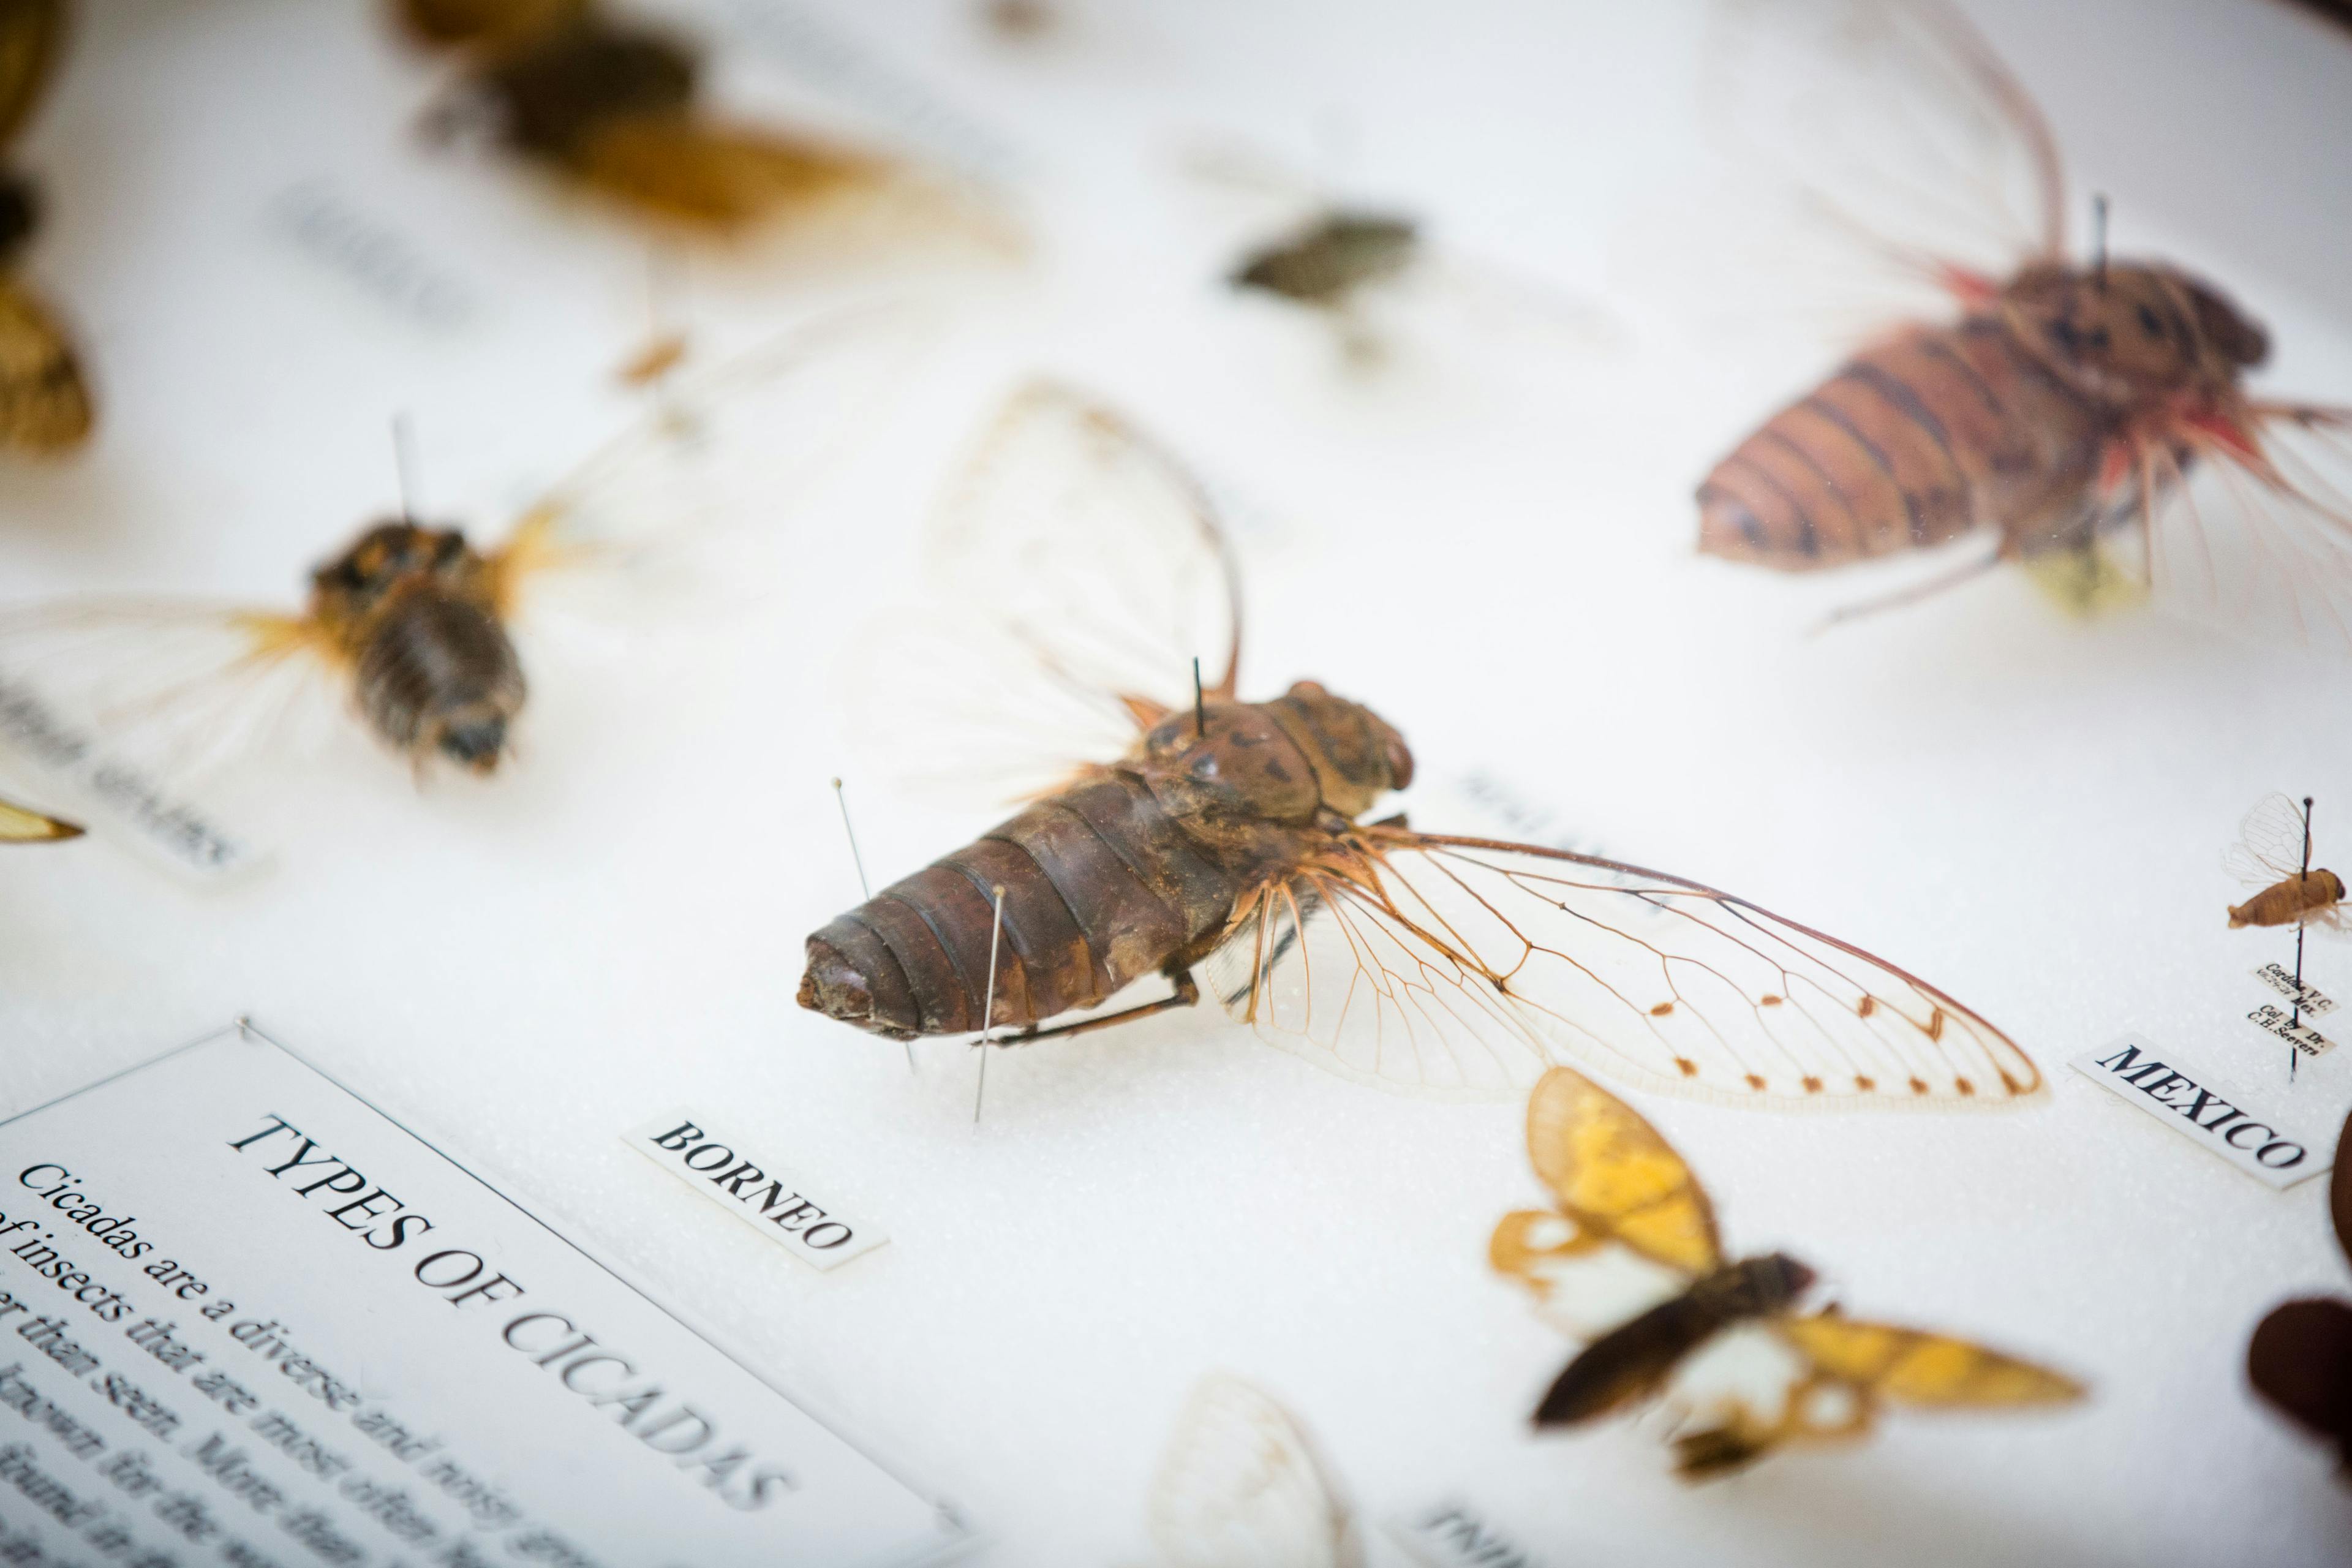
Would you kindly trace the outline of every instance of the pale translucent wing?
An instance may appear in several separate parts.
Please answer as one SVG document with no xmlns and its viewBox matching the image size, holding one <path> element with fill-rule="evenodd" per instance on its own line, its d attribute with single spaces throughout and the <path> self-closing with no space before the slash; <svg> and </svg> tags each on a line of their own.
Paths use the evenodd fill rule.
<svg viewBox="0 0 2352 1568">
<path fill-rule="evenodd" d="M 502 608 L 513 613 L 525 592 L 536 594 L 552 583 L 618 600 L 694 578 L 696 553 L 790 522 L 797 501 L 871 428 L 935 331 L 934 317 L 915 303 L 895 301 L 845 309 L 794 326 L 752 349 L 665 386 L 656 407 L 598 450 L 522 515 L 493 560 L 500 574 Z"/>
<path fill-rule="evenodd" d="M 200 873 L 226 869 L 246 852 L 196 802 L 234 766 L 272 752 L 293 753 L 314 743 L 336 721 L 337 689 L 331 659 L 308 622 L 260 611 L 125 601 L 58 604 L 0 614 L 0 746 L 103 821 Z"/>
<path fill-rule="evenodd" d="M 2352 409 L 2258 405 L 2248 419 L 2252 446 L 2235 433 L 2189 429 L 2187 467 L 2170 451 L 2150 449 L 2142 453 L 2143 489 L 2158 498 L 2148 518 L 2149 570 L 2158 601 L 2164 608 L 2247 637 L 2343 656 L 2352 653 Z"/>
<path fill-rule="evenodd" d="M 1348 1568 L 1360 1561 L 1348 1513 L 1296 1421 L 1269 1396 L 1239 1379 L 1216 1374 L 1200 1382 L 1180 1415 L 1152 1484 L 1148 1512 L 1150 1537 L 1165 1568 Z"/>
<path fill-rule="evenodd" d="M 1599 1228 L 1590 1228 L 1555 1210 L 1520 1210 L 1506 1215 L 1489 1237 L 1488 1260 L 1494 1270 L 1529 1290 L 1544 1321 L 1568 1337 L 1587 1342 L 1598 1339 L 1651 1308 L 1688 1289 L 1691 1272 L 1643 1255 Z"/>
<path fill-rule="evenodd" d="M 46 842 L 79 837 L 84 830 L 70 823 L 0 800 L 0 843 Z"/>
<path fill-rule="evenodd" d="M 2084 1395 L 2084 1385 L 2054 1371 L 1948 1336 L 1823 1314 L 1776 1320 L 1775 1330 L 1823 1373 L 1904 1404 L 1940 1406 L 1999 1406 L 2070 1402 Z"/>
<path fill-rule="evenodd" d="M 1193 659 L 1210 695 L 1231 695 L 1241 635 L 1237 568 L 1209 501 L 1192 477 L 1117 414 L 1066 386 L 1039 381 L 1015 391 L 988 426 L 926 532 L 924 562 L 931 603 L 882 614 L 853 647 L 842 666 L 849 726 L 864 754 L 896 780 L 996 800 L 1045 788 L 1080 763 L 1115 759 L 1153 715 L 1192 704 Z"/>
<path fill-rule="evenodd" d="M 2262 799 L 2242 822 L 2238 842 L 2224 854 L 2224 867 L 2246 887 L 2258 890 L 2296 875 L 2303 866 L 2305 826 L 2302 808 L 2285 794 L 2274 793 Z"/>
<path fill-rule="evenodd" d="M 2038 108 L 1972 26 L 1942 0 L 1717 0 L 1702 110 L 1742 159 L 1770 172 L 1822 216 L 1871 241 L 1892 260 L 1925 271 L 1954 265 L 1996 279 L 2035 258 L 2056 258 L 2063 248 L 2065 196 L 2057 149 Z"/>
<path fill-rule="evenodd" d="M 11 0 L 0 5 L 0 146 L 14 137 L 36 107 L 51 75 L 63 36 L 65 18 L 64 0 Z"/>
<path fill-rule="evenodd" d="M 2042 1089 L 2039 1069 L 2000 1030 L 1938 988 L 1857 948 L 1702 884 L 1614 862 L 1529 846 L 1371 828 L 1339 838 L 1297 877 L 1246 905 L 1209 971 L 1220 1000 L 1271 1039 L 1349 1077 L 1440 1094 L 1496 1089 L 1567 1056 L 1610 1077 L 1659 1091 L 1777 1108 L 2000 1105 Z"/>
</svg>

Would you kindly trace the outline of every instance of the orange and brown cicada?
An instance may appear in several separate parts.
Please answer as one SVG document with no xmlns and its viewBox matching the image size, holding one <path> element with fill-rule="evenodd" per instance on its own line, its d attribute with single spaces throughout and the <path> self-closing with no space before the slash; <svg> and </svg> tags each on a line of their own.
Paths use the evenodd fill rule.
<svg viewBox="0 0 2352 1568">
<path fill-rule="evenodd" d="M 889 621 L 851 663 L 856 720 L 919 766 L 1040 786 L 1019 814 L 811 935 L 801 1003 L 888 1037 L 1002 1031 L 1001 1045 L 1106 1027 L 1213 996 L 1234 1018 L 1330 1070 L 1393 1088 L 1456 1096 L 1511 1092 L 1566 1056 L 1636 1083 L 1759 1104 L 2005 1104 L 2036 1094 L 2042 1076 L 2008 1036 L 1942 990 L 1852 945 L 1699 882 L 1589 856 L 1490 839 L 1421 832 L 1372 811 L 1415 772 L 1404 738 L 1370 709 L 1305 680 L 1268 701 L 1241 697 L 1238 567 L 1198 485 L 1122 419 L 1068 390 L 1041 384 L 1018 393 L 997 418 L 930 536 L 930 562 L 958 608 L 927 622 Z M 1119 1006 L 1119 993 L 1157 974 L 1165 997 Z M 1202 649 L 1215 661 L 1204 686 L 1185 683 Z"/>
<path fill-rule="evenodd" d="M 40 202 L 31 180 L 12 169 L 0 168 L 0 444 L 42 457 L 71 450 L 86 440 L 93 422 L 90 398 L 69 335 L 52 310 L 15 276 L 16 261 L 37 228 Z M 0 0 L 0 148 L 15 139 L 32 114 L 52 73 L 63 40 L 66 15 L 63 0 Z"/>
<path fill-rule="evenodd" d="M 2084 1393 L 2080 1384 L 2047 1369 L 1948 1335 L 1850 1319 L 1830 1307 L 1803 1312 L 1798 1303 L 1817 1279 L 1810 1266 L 1779 1252 L 1731 1262 L 1725 1258 L 1710 1198 L 1676 1152 L 1644 1119 L 1595 1084 L 1565 1068 L 1542 1078 L 1528 1100 L 1528 1152 L 1558 1207 L 1506 1215 L 1489 1240 L 1491 1266 L 1530 1289 L 1548 1316 L 1588 1345 L 1552 1382 L 1533 1416 L 1539 1429 L 1583 1424 L 1662 1399 L 1672 1414 L 1678 1474 L 1696 1482 L 1735 1471 L 1786 1443 L 1852 1439 L 1866 1435 L 1884 1402 L 1933 1408 L 2005 1408 L 2073 1402 Z M 1744 1350 L 1773 1368 L 1774 1376 L 1716 1379 L 1701 1359 L 1738 1357 Z"/>
<path fill-rule="evenodd" d="M 1774 416 L 1716 465 L 1698 489 L 1702 552 L 1785 572 L 1812 572 L 1990 533 L 1992 550 L 1885 602 L 1902 602 L 2002 563 L 2092 566 L 2068 595 L 2090 607 L 2120 573 L 2175 609 L 2306 643 L 2352 648 L 2352 409 L 2258 396 L 2246 383 L 2270 354 L 2268 332 L 2220 286 L 2168 261 L 2109 258 L 2102 228 L 2088 258 L 2069 254 L 2061 155 L 2040 110 L 1971 26 L 1938 0 L 1725 0 L 1718 34 L 1728 75 L 1709 96 L 1748 157 L 1781 163 L 1815 217 L 1958 310 L 1884 331 L 1817 386 Z M 1805 270 L 1830 275 L 1836 259 L 1815 255 Z"/>
<path fill-rule="evenodd" d="M 896 235 L 908 219 L 1002 246 L 1010 240 L 1001 220 L 948 181 L 894 157 L 821 135 L 729 119 L 709 105 L 702 49 L 667 28 L 616 16 L 591 0 L 394 0 L 392 8 L 404 31 L 423 44 L 456 51 L 464 63 L 461 83 L 427 121 L 436 132 L 479 122 L 505 150 L 586 190 L 689 231 L 732 235 L 775 218 L 801 231 L 838 236 L 859 225 Z"/>
</svg>

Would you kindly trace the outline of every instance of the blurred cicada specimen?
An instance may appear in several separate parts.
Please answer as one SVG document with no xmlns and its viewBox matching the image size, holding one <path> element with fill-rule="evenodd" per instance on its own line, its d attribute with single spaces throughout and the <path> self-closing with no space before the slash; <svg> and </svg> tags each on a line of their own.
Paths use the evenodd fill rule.
<svg viewBox="0 0 2352 1568">
<path fill-rule="evenodd" d="M 50 455 L 71 449 L 85 441 L 93 421 L 90 399 L 70 340 L 56 314 L 17 276 L 19 262 L 37 226 L 40 199 L 31 180 L 14 169 L 0 165 L 0 444 L 31 454 Z M 0 153 L 13 142 L 33 112 L 57 62 L 65 25 L 64 0 L 0 0 Z"/>
<path fill-rule="evenodd" d="M 610 621 L 696 577 L 690 557 L 787 503 L 790 489 L 860 423 L 903 364 L 910 338 L 905 315 L 879 307 L 823 318 L 708 372 L 524 510 L 497 544 L 478 543 L 460 525 L 403 515 L 375 521 L 315 567 L 299 611 L 137 600 L 63 601 L 0 613 L 0 741 L 110 814 L 152 831 L 160 814 L 229 764 L 333 728 L 337 696 L 373 737 L 423 775 L 434 764 L 488 776 L 509 756 L 530 689 L 515 633 L 552 605 Z"/>
<path fill-rule="evenodd" d="M 1376 1084 L 1448 1096 L 1520 1090 L 1563 1054 L 1640 1083 L 1756 1104 L 2006 1104 L 2039 1091 L 2042 1074 L 2007 1036 L 1941 990 L 1854 947 L 1706 886 L 1641 868 L 1535 846 L 1423 833 L 1370 813 L 1415 770 L 1403 737 L 1370 709 L 1305 680 L 1268 701 L 1238 696 L 1238 570 L 1199 485 L 1118 416 L 1070 391 L 1041 384 L 1015 395 L 991 428 L 929 540 L 942 610 L 887 618 L 848 662 L 854 719 L 894 773 L 1011 785 L 1033 803 L 972 843 L 876 896 L 808 938 L 803 1005 L 892 1038 L 991 1031 L 999 1045 L 1101 1028 L 1213 997 L 1235 1019 L 1331 1070 Z M 1170 994 L 1103 1012 L 1131 983 L 1157 973 Z M 1199 689 L 1187 679 L 1205 651 L 1212 675 Z"/>
<path fill-rule="evenodd" d="M 2269 1312 L 2256 1327 L 2247 1348 L 2246 1371 L 2252 1386 L 2273 1408 L 2336 1451 L 2339 1479 L 2352 1485 L 2352 1301 L 2341 1296 L 2315 1296 L 2288 1300 Z M 2346 1259 L 2352 1262 L 2352 1117 L 2347 1117 L 2339 1137 L 2331 1180 L 2329 1207 L 2336 1237 Z"/>
<path fill-rule="evenodd" d="M 400 23 L 415 39 L 458 53 L 462 80 L 432 118 L 438 130 L 480 122 L 503 147 L 577 185 L 682 229 L 732 236 L 765 224 L 829 238 L 900 237 L 909 232 L 954 233 L 997 247 L 1013 243 L 1001 217 L 943 176 L 814 133 L 732 121 L 709 106 L 701 50 L 664 28 L 616 16 L 590 0 L 393 0 Z"/>
<path fill-rule="evenodd" d="M 1154 1568 L 1360 1568 L 1364 1560 L 1360 1533 L 1300 1424 L 1268 1394 L 1232 1375 L 1211 1375 L 1196 1384 L 1171 1433 L 1151 1484 L 1147 1521 L 1155 1552 Z"/>
<path fill-rule="evenodd" d="M 80 837 L 85 830 L 70 823 L 0 800 L 0 843 L 30 843 L 57 841 Z"/>
<path fill-rule="evenodd" d="M 2092 254 L 2069 255 L 2061 157 L 2042 114 L 1982 39 L 1940 0 L 1724 0 L 1717 37 L 1725 77 L 1707 92 L 1746 159 L 1778 164 L 1814 229 L 1912 291 L 1899 307 L 1919 317 L 1880 331 L 1826 380 L 1773 416 L 1717 465 L 1698 490 L 1702 552 L 1780 571 L 1809 573 L 1989 533 L 1991 549 L 1883 602 L 1900 603 L 2005 562 L 2039 565 L 2118 550 L 2130 577 L 2168 606 L 2251 632 L 2352 648 L 2352 410 L 2259 396 L 2245 383 L 2269 354 L 2268 333 L 2219 286 L 2175 264 L 2107 256 L 2103 205 Z M 1740 259 L 1792 297 L 1842 279 L 1860 296 L 1872 286 L 1822 253 L 1775 266 L 1763 229 L 1724 218 L 1753 240 Z M 2084 609 L 2118 597 L 2117 567 L 2086 560 L 2079 569 L 2036 574 Z"/>
<path fill-rule="evenodd" d="M 2310 800 L 2299 805 L 2282 794 L 2273 794 L 2258 804 L 2243 820 L 2239 842 L 2224 856 L 2224 865 L 2253 895 L 2229 909 L 2229 928 L 2288 926 L 2320 929 L 2336 935 L 2352 935 L 2352 906 L 2347 906 L 2344 882 L 2334 871 L 2311 866 Z"/>
<path fill-rule="evenodd" d="M 1533 1417 L 1538 1428 L 1581 1424 L 1664 1398 L 1672 1413 L 1677 1470 L 1686 1480 L 1705 1479 L 1739 1468 L 1785 1443 L 1843 1439 L 1865 1435 L 1884 1403 L 1951 1408 L 2004 1407 L 2074 1401 L 2084 1391 L 2073 1379 L 1957 1338 L 1848 1319 L 1832 1309 L 1801 1311 L 1798 1302 L 1816 1279 L 1811 1268 L 1781 1253 L 1727 1262 L 1707 1194 L 1667 1141 L 1632 1109 L 1570 1068 L 1554 1068 L 1538 1082 L 1528 1104 L 1527 1142 L 1537 1173 L 1556 1197 L 1556 1210 L 1513 1212 L 1498 1224 L 1488 1245 L 1492 1267 L 1532 1290 L 1548 1317 L 1589 1343 L 1547 1390 Z M 1727 1378 L 1715 1389 L 1695 1363 L 1718 1345 L 1726 1354 L 1752 1351 L 1771 1371 L 1760 1399 L 1750 1377 Z"/>
</svg>

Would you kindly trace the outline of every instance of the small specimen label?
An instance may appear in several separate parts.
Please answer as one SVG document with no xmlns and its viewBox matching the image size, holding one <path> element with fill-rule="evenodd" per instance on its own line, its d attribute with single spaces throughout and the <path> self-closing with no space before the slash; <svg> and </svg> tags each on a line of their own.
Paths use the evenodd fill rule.
<svg viewBox="0 0 2352 1568">
<path fill-rule="evenodd" d="M 270 203 L 268 216 L 272 226 L 303 256 L 343 279 L 393 314 L 435 332 L 457 331 L 469 326 L 481 312 L 474 291 L 394 227 L 357 208 L 323 180 L 314 179 L 287 189 Z"/>
<path fill-rule="evenodd" d="M 2298 988 L 2293 974 L 2278 963 L 2271 963 L 2259 967 L 2252 972 L 2256 977 L 2280 995 L 2299 1004 L 2303 1013 L 2315 1016 L 2326 1015 L 2335 1009 L 2336 1004 L 2315 987 L 2306 984 Z"/>
<path fill-rule="evenodd" d="M 155 781 L 121 758 L 106 755 L 92 736 L 84 733 L 45 704 L 37 694 L 0 670 L 0 738 L 54 778 L 79 803 L 96 808 L 179 868 L 208 879 L 236 869 L 248 858 L 245 847 L 186 803 L 168 798 Z"/>
<path fill-rule="evenodd" d="M 2293 1023 L 2289 1014 L 2274 1005 L 2265 1005 L 2247 1016 L 2249 1019 L 2267 1032 L 2288 1042 L 2305 1058 L 2317 1058 L 2334 1047 L 2335 1043 L 2306 1026 Z"/>
<path fill-rule="evenodd" d="M 688 1185 L 693 1190 L 814 1268 L 827 1271 L 884 1244 L 888 1238 L 879 1227 L 850 1217 L 834 1205 L 810 1197 L 807 1185 L 781 1163 L 751 1152 L 751 1144 L 714 1132 L 709 1119 L 683 1110 L 656 1118 L 623 1135 L 625 1142 Z"/>
<path fill-rule="evenodd" d="M 2128 1035 L 2071 1058 L 2076 1069 L 2187 1139 L 2268 1185 L 2283 1189 L 2330 1169 L 2335 1155 L 2333 1136 L 2313 1143 L 2289 1129 L 2285 1120 L 2232 1100 L 2201 1083 L 2202 1070 L 2188 1070 L 2176 1053 L 2163 1052 L 2144 1037 Z"/>
<path fill-rule="evenodd" d="M 1390 1533 L 1415 1560 L 1430 1568 L 1543 1568 L 1539 1560 L 1507 1538 L 1468 1505 L 1458 1501 L 1445 1501 L 1389 1523 Z"/>
</svg>

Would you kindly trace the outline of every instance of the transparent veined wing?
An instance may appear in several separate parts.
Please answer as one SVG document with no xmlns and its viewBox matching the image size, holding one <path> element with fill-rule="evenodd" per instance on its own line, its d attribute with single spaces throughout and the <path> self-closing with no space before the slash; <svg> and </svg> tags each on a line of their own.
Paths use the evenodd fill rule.
<svg viewBox="0 0 2352 1568">
<path fill-rule="evenodd" d="M 2040 1092 L 2043 1079 L 2028 1056 L 1997 1027 L 1937 987 L 1856 947 L 1705 885 L 1634 866 L 1536 847 L 1370 827 L 1340 834 L 1299 873 L 1243 901 L 1228 941 L 1207 963 L 1210 984 L 1228 1010 L 1271 1041 L 1343 1075 L 1388 1087 L 1447 1096 L 1506 1093 L 1562 1059 L 1653 1090 L 1779 1109 L 2003 1105 Z"/>
<path fill-rule="evenodd" d="M 309 621 L 272 612 L 126 600 L 56 603 L 0 613 L 0 746 L 108 826 L 198 875 L 224 872 L 247 859 L 249 848 L 199 803 L 209 788 L 239 764 L 310 749 L 334 728 L 341 715 L 334 655 Z"/>
<path fill-rule="evenodd" d="M 1150 1534 L 1164 1568 L 1355 1568 L 1362 1561 L 1349 1511 L 1331 1485 L 1299 1425 L 1271 1396 L 1232 1376 L 1212 1375 L 1197 1384 L 1178 1419 L 1151 1486 L 1148 1516 Z"/>
<path fill-rule="evenodd" d="M 1881 1396 L 1906 1404 L 1937 1406 L 1998 1406 L 2072 1402 L 2084 1395 L 2084 1384 L 2046 1368 L 1955 1337 L 1850 1319 L 1833 1312 L 1774 1320 L 1773 1328 L 1822 1373 Z"/>
<path fill-rule="evenodd" d="M 2273 793 L 2257 803 L 2242 822 L 2238 841 L 2224 854 L 2224 867 L 2247 888 L 2259 890 L 2297 875 L 2304 864 L 2306 826 L 2302 807 L 2284 793 Z"/>
<path fill-rule="evenodd" d="M 1014 391 L 985 429 L 934 516 L 922 546 L 929 604 L 880 615 L 842 660 L 846 711 L 859 751 L 903 783 L 947 782 L 957 793 L 1003 798 L 1046 788 L 1081 763 L 1113 760 L 1159 715 L 1192 704 L 1194 659 L 1208 695 L 1233 695 L 1242 632 L 1237 565 L 1210 502 L 1191 474 L 1120 416 L 1075 389 L 1038 381 Z"/>
<path fill-rule="evenodd" d="M 2149 577 L 2158 602 L 2168 610 L 2252 639 L 2342 656 L 2352 655 L 2352 409 L 2257 402 L 2241 423 L 2190 425 L 2179 448 L 2148 442 L 2136 454 L 2145 506 Z"/>
<path fill-rule="evenodd" d="M 0 799 L 0 843 L 47 842 L 80 837 L 85 830 L 71 823 Z"/>
<path fill-rule="evenodd" d="M 62 40 L 66 17 L 63 0 L 18 0 L 0 8 L 0 146 L 13 138 L 36 108 L 52 72 Z"/>
<path fill-rule="evenodd" d="M 666 383 L 654 408 L 587 458 L 522 514 L 491 558 L 499 573 L 502 614 L 527 609 L 526 599 L 555 587 L 626 601 L 711 577 L 694 565 L 701 552 L 792 518 L 795 505 L 873 424 L 935 333 L 936 319 L 918 302 L 896 300 L 846 308 L 796 325 L 738 355 Z"/>
</svg>

